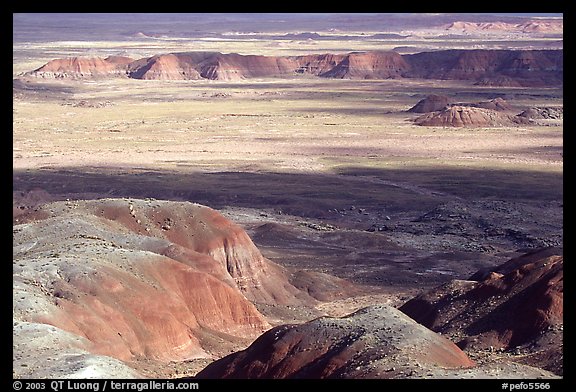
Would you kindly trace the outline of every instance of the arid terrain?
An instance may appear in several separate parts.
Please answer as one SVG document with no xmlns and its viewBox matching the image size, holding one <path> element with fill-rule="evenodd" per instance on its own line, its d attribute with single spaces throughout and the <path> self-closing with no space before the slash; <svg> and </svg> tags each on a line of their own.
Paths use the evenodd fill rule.
<svg viewBox="0 0 576 392">
<path fill-rule="evenodd" d="M 563 77 L 562 18 L 455 14 L 421 17 L 358 14 L 323 16 L 224 14 L 202 15 L 144 14 L 133 20 L 116 16 L 14 14 L 13 67 L 13 377 L 18 378 L 378 378 L 563 378 Z"/>
</svg>

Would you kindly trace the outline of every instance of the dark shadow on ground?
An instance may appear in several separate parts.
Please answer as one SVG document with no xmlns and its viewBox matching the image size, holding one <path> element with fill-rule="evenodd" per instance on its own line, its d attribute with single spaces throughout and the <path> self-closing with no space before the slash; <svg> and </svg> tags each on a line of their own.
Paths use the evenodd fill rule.
<svg viewBox="0 0 576 392">
<path fill-rule="evenodd" d="M 285 213 L 314 218 L 331 218 L 333 209 L 348 209 L 352 206 L 393 212 L 426 211 L 445 201 L 433 192 L 470 200 L 486 199 L 493 200 L 510 200 L 527 203 L 561 201 L 563 196 L 563 173 L 511 170 L 486 170 L 454 167 L 386 170 L 361 167 L 342 168 L 337 174 L 318 174 L 255 172 L 181 172 L 144 169 L 92 168 L 75 167 L 66 169 L 13 170 L 13 191 L 27 191 L 37 188 L 41 188 L 52 194 L 93 194 L 99 197 L 122 197 L 143 198 L 150 197 L 169 200 L 185 200 L 204 204 L 217 209 L 227 207 L 273 208 Z M 414 188 L 421 187 L 422 191 Z"/>
<path fill-rule="evenodd" d="M 486 199 L 495 200 L 532 202 L 562 200 L 563 196 L 563 172 L 545 172 L 526 170 L 504 170 L 445 167 L 438 169 L 432 169 L 424 168 L 420 169 L 384 170 L 358 167 L 341 169 L 340 174 L 350 176 L 373 176 L 390 181 L 398 181 L 410 183 L 436 191 L 446 193 L 470 200 Z"/>
<path fill-rule="evenodd" d="M 410 290 L 437 285 L 454 278 L 465 279 L 477 270 L 503 262 L 517 249 L 539 247 L 549 242 L 562 245 L 562 174 L 525 171 L 477 170 L 459 168 L 388 170 L 360 167 L 343 169 L 335 174 L 276 173 L 272 172 L 203 172 L 155 170 L 144 168 L 88 168 L 77 167 L 65 169 L 13 170 L 14 199 L 30 200 L 27 192 L 42 189 L 51 194 L 53 199 L 88 199 L 112 197 L 145 198 L 195 202 L 220 210 L 230 207 L 245 208 L 254 216 L 262 216 L 249 229 L 256 243 L 266 257 L 290 268 L 315 270 L 332 274 L 358 283 Z M 34 212 L 34 206 L 14 203 L 16 213 Z M 266 222 L 281 221 L 289 215 L 291 223 L 270 225 Z"/>
</svg>

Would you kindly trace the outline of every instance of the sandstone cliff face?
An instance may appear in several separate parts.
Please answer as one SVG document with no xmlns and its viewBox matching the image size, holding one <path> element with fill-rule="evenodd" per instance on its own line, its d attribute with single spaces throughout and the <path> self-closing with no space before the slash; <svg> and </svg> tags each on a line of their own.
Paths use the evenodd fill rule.
<svg viewBox="0 0 576 392">
<path fill-rule="evenodd" d="M 128 58 L 110 57 L 106 59 L 94 58 L 74 58 L 55 60 L 28 74 L 33 76 L 50 77 L 83 77 L 123 75 L 138 79 L 192 80 L 197 79 L 226 80 L 230 81 L 258 77 L 272 77 L 301 74 L 307 74 L 330 78 L 368 79 L 409 78 L 472 80 L 479 84 L 490 85 L 555 86 L 563 84 L 563 50 L 443 50 L 406 55 L 401 55 L 392 51 L 354 52 L 346 54 L 326 54 L 299 56 L 267 56 L 228 54 L 213 52 L 196 52 L 164 54 L 134 61 Z"/>
<path fill-rule="evenodd" d="M 88 58 L 73 57 L 69 58 L 52 60 L 43 66 L 31 72 L 32 76 L 47 78 L 73 78 L 113 76 L 124 75 L 127 67 L 135 59 L 119 56 L 111 56 L 104 59 L 98 57 Z"/>
<path fill-rule="evenodd" d="M 350 53 L 332 69 L 319 75 L 325 77 L 345 79 L 387 79 L 400 77 L 410 70 L 410 66 L 403 58 L 400 54 L 390 51 L 385 51 L 381 52 Z"/>
<path fill-rule="evenodd" d="M 54 202 L 35 207 L 30 213 L 20 214 L 14 228 L 13 305 L 15 321 L 49 325 L 84 338 L 78 348 L 95 355 L 104 355 L 128 361 L 138 358 L 149 358 L 167 361 L 197 358 L 210 358 L 228 342 L 228 346 L 246 342 L 271 327 L 249 299 L 272 304 L 300 304 L 304 301 L 314 301 L 289 283 L 286 271 L 263 257 L 243 230 L 210 208 L 194 204 L 147 200 L 119 199 L 102 199 L 93 201 Z M 218 348 L 213 341 L 223 341 Z"/>
</svg>

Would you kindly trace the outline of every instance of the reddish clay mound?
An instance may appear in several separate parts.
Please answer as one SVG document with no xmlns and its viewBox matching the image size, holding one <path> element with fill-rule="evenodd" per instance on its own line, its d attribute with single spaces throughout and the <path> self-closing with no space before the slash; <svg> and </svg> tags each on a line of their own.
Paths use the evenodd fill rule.
<svg viewBox="0 0 576 392">
<path fill-rule="evenodd" d="M 562 374 L 562 355 L 563 293 L 563 258 L 558 251 L 552 248 L 523 257 L 513 259 L 491 272 L 486 271 L 477 276 L 486 276 L 480 281 L 453 281 L 409 301 L 399 309 L 427 327 L 450 337 L 466 350 L 496 349 L 509 350 L 515 349 L 522 350 L 525 345 L 537 348 L 525 355 L 548 359 L 541 362 L 533 362 L 546 369 Z M 547 341 L 546 347 L 539 347 L 541 341 Z"/>
<path fill-rule="evenodd" d="M 394 378 L 421 377 L 437 370 L 468 368 L 475 365 L 466 355 L 451 342 L 418 324 L 394 308 L 382 305 L 365 308 L 343 318 L 324 317 L 299 325 L 285 325 L 273 328 L 264 334 L 245 350 L 228 356 L 211 364 L 198 374 L 197 378 Z"/>
<path fill-rule="evenodd" d="M 140 357 L 163 360 L 182 360 L 207 356 L 206 352 L 216 349 L 202 340 L 204 335 L 216 333 L 231 342 L 238 342 L 254 336 L 268 328 L 268 324 L 251 303 L 244 299 L 237 291 L 208 274 L 195 271 L 191 268 L 167 258 L 130 255 L 134 262 L 126 273 L 122 268 L 93 265 L 91 271 L 84 276 L 61 272 L 66 282 L 56 281 L 51 286 L 54 304 L 58 308 L 47 314 L 34 316 L 32 321 L 52 325 L 86 338 L 92 343 L 89 349 L 92 353 L 109 356 L 123 360 L 130 360 Z"/>
<path fill-rule="evenodd" d="M 444 109 L 448 106 L 449 102 L 449 98 L 447 96 L 432 94 L 421 100 L 414 106 L 408 110 L 408 112 L 417 113 L 426 113 L 439 111 Z"/>
<path fill-rule="evenodd" d="M 450 106 L 441 111 L 429 113 L 419 117 L 414 120 L 415 124 L 422 126 L 462 127 L 487 127 L 508 126 L 526 122 L 525 119 L 515 116 L 499 113 L 493 110 L 466 106 Z"/>
<path fill-rule="evenodd" d="M 49 324 L 87 339 L 83 349 L 95 354 L 107 355 L 123 360 L 130 360 L 142 357 L 168 361 L 204 357 L 211 358 L 248 342 L 271 326 L 248 299 L 269 304 L 301 304 L 305 301 L 316 301 L 290 284 L 286 270 L 264 258 L 242 229 L 212 209 L 195 204 L 149 200 L 103 199 L 88 201 L 46 203 L 18 215 L 19 223 L 14 226 L 14 319 L 20 321 Z"/>
<path fill-rule="evenodd" d="M 124 75 L 127 67 L 134 60 L 128 57 L 116 56 L 111 56 L 104 59 L 98 57 L 88 58 L 73 57 L 69 58 L 52 60 L 43 66 L 29 73 L 30 75 L 39 77 L 50 78 L 74 78 L 111 76 Z"/>
</svg>

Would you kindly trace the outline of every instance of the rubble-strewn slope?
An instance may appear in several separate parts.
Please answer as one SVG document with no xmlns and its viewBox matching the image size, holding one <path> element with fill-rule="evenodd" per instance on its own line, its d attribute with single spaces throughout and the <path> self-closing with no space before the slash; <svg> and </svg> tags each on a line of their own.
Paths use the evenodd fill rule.
<svg viewBox="0 0 576 392">
<path fill-rule="evenodd" d="M 489 363 L 478 366 L 449 340 L 427 329 L 393 307 L 381 305 L 364 308 L 342 318 L 322 317 L 300 325 L 283 325 L 274 328 L 264 334 L 245 350 L 232 354 L 209 365 L 196 376 L 200 378 L 347 378 L 358 379 L 375 378 L 379 379 L 408 378 L 554 378 L 554 374 L 532 367 L 509 362 Z"/>
<path fill-rule="evenodd" d="M 458 280 L 450 282 L 408 301 L 400 309 L 414 319 L 431 329 L 449 337 L 468 352 L 487 349 L 503 350 L 515 354 L 522 354 L 521 361 L 539 366 L 562 375 L 563 285 L 563 258 L 561 249 L 545 248 L 511 260 L 496 268 L 478 272 L 472 276 L 470 280 Z"/>
</svg>

